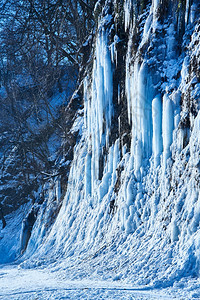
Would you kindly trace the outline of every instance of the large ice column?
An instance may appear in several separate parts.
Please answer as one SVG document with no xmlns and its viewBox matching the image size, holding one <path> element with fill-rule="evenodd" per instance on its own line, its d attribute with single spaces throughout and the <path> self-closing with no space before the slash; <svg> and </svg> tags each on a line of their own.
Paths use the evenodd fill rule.
<svg viewBox="0 0 200 300">
<path fill-rule="evenodd" d="M 112 99 L 113 95 L 113 75 L 112 68 L 111 55 L 110 50 L 108 46 L 107 34 L 105 30 L 101 29 L 98 34 L 96 42 L 96 46 L 95 57 L 93 65 L 93 69 L 92 78 L 90 85 L 91 86 L 90 93 L 88 91 L 88 86 L 89 84 L 86 78 L 84 83 L 85 105 L 85 124 L 87 132 L 88 142 L 88 148 L 91 153 L 87 158 L 87 167 L 85 171 L 87 176 L 86 177 L 91 179 L 91 184 L 87 185 L 85 192 L 87 194 L 93 193 L 95 186 L 95 181 L 99 179 L 99 170 L 100 166 L 99 161 L 101 154 L 102 156 L 102 148 L 108 144 L 111 122 L 113 111 Z M 91 176 L 87 177 L 89 173 Z M 90 166 L 91 172 L 89 169 Z"/>
<path fill-rule="evenodd" d="M 172 102 L 167 94 L 165 94 L 163 98 L 163 118 L 162 122 L 163 134 L 163 151 L 164 149 L 163 156 L 163 163 L 165 168 L 166 166 L 166 162 L 168 158 L 169 158 L 171 153 L 170 151 L 170 147 L 172 143 L 173 138 L 174 120 L 173 107 Z"/>
<path fill-rule="evenodd" d="M 126 92 L 127 104 L 128 118 L 129 124 L 133 123 L 136 124 L 137 120 L 137 114 L 135 113 L 137 108 L 137 100 L 138 88 L 137 84 L 139 69 L 139 64 L 137 58 L 135 61 L 134 66 L 132 66 L 130 60 L 131 54 L 131 52 L 129 53 L 130 57 L 128 56 L 126 60 L 126 79 L 125 84 Z M 133 128 L 131 129 L 134 130 L 134 132 L 133 136 L 135 136 L 136 135 L 135 130 L 138 130 Z M 131 47 L 130 43 L 129 46 Z"/>
<path fill-rule="evenodd" d="M 134 65 L 131 64 L 131 51 L 127 54 L 126 67 L 126 93 L 127 101 L 128 119 L 130 124 L 132 124 L 131 156 L 134 160 L 134 164 L 135 174 L 138 180 L 141 178 L 140 172 L 140 168 L 142 165 L 143 158 L 149 158 L 152 153 L 152 137 L 153 133 L 152 116 L 152 102 L 154 94 L 154 90 L 152 82 L 152 78 L 145 60 L 141 63 L 139 56 L 135 60 Z"/>
<path fill-rule="evenodd" d="M 198 0 L 195 1 L 194 0 L 192 5 L 191 5 L 189 17 L 189 22 L 192 24 L 195 22 L 196 16 L 198 13 Z"/>
<path fill-rule="evenodd" d="M 113 113 L 112 96 L 113 98 L 113 76 L 111 59 L 111 55 L 109 50 L 108 49 L 107 40 L 105 37 L 105 35 L 103 35 L 104 39 L 103 38 L 104 44 L 103 42 L 104 51 L 104 55 L 102 63 L 103 63 L 104 77 L 104 100 L 103 113 L 105 116 L 106 125 L 105 123 L 106 129 L 106 133 L 107 139 L 109 134 L 111 123 L 111 121 Z M 100 52 L 100 56 L 102 57 L 102 55 Z M 105 140 L 108 141 L 108 139 Z"/>
<path fill-rule="evenodd" d="M 151 155 L 152 151 L 152 109 L 151 104 L 152 100 L 150 78 L 150 74 L 148 74 L 148 72 L 147 65 L 143 62 L 140 69 L 139 73 L 138 82 L 138 109 L 139 107 L 138 116 L 140 120 L 139 124 L 141 126 L 140 130 L 141 132 L 142 142 L 144 154 L 145 157 L 149 157 Z"/>
<path fill-rule="evenodd" d="M 153 9 L 154 14 L 158 8 L 160 0 L 154 0 L 152 1 Z"/>
<path fill-rule="evenodd" d="M 131 89 L 130 85 L 131 85 L 130 81 L 130 77 L 127 70 L 128 70 L 129 65 L 130 64 L 126 63 L 127 67 L 125 68 L 127 68 L 126 73 L 126 79 L 125 81 L 126 91 L 127 105 L 128 119 L 129 124 L 131 124 Z"/>
<path fill-rule="evenodd" d="M 162 110 L 162 104 L 160 95 L 158 95 L 153 99 L 152 104 L 152 110 L 153 128 L 153 146 L 154 162 L 154 166 L 157 167 L 159 165 L 160 161 L 160 156 L 162 152 Z"/>
<path fill-rule="evenodd" d="M 125 29 L 126 31 L 129 27 L 131 20 L 131 14 L 132 0 L 125 0 L 124 4 L 125 20 Z"/>
<path fill-rule="evenodd" d="M 157 18 L 157 11 L 159 6 L 160 0 L 152 0 L 153 14 L 153 21 L 155 22 Z"/>
<path fill-rule="evenodd" d="M 147 158 L 151 156 L 152 152 L 152 101 L 153 95 L 152 90 L 151 77 L 148 71 L 147 63 L 143 62 L 140 66 L 139 60 L 136 58 L 132 72 L 128 72 L 128 68 L 127 67 L 126 82 L 126 92 L 128 104 L 128 114 L 130 119 L 132 123 L 132 133 L 131 154 L 134 158 L 135 162 L 134 165 L 138 180 L 140 177 L 139 172 L 142 162 L 142 158 Z"/>
<path fill-rule="evenodd" d="M 109 50 L 106 32 L 102 30 L 99 34 L 97 38 L 96 47 L 96 60 L 93 67 L 94 68 L 92 81 L 93 79 L 94 90 L 92 96 L 91 104 L 92 108 L 92 113 L 97 122 L 98 128 L 100 135 L 100 141 L 105 130 L 107 134 L 111 124 L 112 112 L 113 105 L 112 107 L 113 85 L 113 76 L 111 58 L 110 50 Z"/>
<path fill-rule="evenodd" d="M 138 136 L 140 133 L 137 126 L 140 121 L 139 119 L 140 113 L 139 113 L 138 94 L 138 82 L 139 70 L 140 68 L 138 60 L 136 59 L 134 66 L 133 72 L 134 73 L 130 74 L 130 78 L 131 100 L 130 98 L 131 106 L 131 110 L 132 128 L 132 153 L 134 152 L 133 150 L 133 146 L 138 137 Z"/>
<path fill-rule="evenodd" d="M 189 0 L 186 0 L 186 4 L 185 17 L 185 22 L 186 26 L 190 21 L 191 23 L 190 16 L 190 15 L 192 8 L 193 5 L 192 4 L 193 1 Z"/>
</svg>

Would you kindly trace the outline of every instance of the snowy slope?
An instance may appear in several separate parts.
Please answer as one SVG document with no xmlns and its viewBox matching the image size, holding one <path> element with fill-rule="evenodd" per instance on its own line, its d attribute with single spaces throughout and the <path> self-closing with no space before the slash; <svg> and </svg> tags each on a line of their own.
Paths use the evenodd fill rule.
<svg viewBox="0 0 200 300">
<path fill-rule="evenodd" d="M 61 196 L 59 190 L 59 178 L 55 180 L 38 214 L 27 249 L 21 261 L 21 266 L 27 268 L 50 264 L 56 270 L 63 271 L 63 276 L 69 279 L 120 280 L 125 283 L 131 283 L 149 286 L 153 288 L 170 287 L 178 288 L 187 287 L 187 281 L 192 280 L 195 291 L 189 288 L 188 297 L 200 297 L 198 288 L 200 264 L 199 260 L 200 240 L 200 120 L 200 24 L 194 20 L 199 20 L 199 1 L 186 1 L 186 8 L 180 8 L 182 2 L 175 1 L 169 5 L 167 11 L 162 11 L 167 3 L 154 0 L 144 8 L 138 8 L 134 1 L 126 0 L 122 8 L 121 1 L 106 1 L 98 21 L 92 69 L 87 68 L 83 79 L 84 93 L 84 117 L 80 114 L 70 132 L 79 130 L 79 139 L 74 149 L 74 157 L 71 166 L 66 193 Z M 63 202 L 55 222 L 51 222 L 52 212 L 63 196 Z M 127 39 L 123 42 L 126 51 L 121 52 L 121 41 L 122 35 Z"/>
</svg>

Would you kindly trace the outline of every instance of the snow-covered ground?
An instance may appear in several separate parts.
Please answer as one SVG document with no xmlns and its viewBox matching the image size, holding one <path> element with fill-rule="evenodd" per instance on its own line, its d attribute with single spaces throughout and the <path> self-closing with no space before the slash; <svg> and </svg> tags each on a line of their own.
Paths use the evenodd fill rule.
<svg viewBox="0 0 200 300">
<path fill-rule="evenodd" d="M 181 300 L 200 299 L 199 287 L 200 281 L 195 280 L 183 282 L 173 288 L 159 289 L 155 289 L 150 287 L 138 286 L 121 282 L 90 280 L 85 279 L 79 280 L 70 280 L 66 279 L 62 271 L 56 270 L 52 268 L 38 269 L 23 269 L 13 263 L 12 265 L 5 265 L 0 268 L 0 299 L 7 300 L 22 300 L 20 299 L 29 300 L 43 300 L 50 299 L 54 300 L 59 299 L 71 299 L 75 300 L 80 299 L 107 299 L 142 300 L 153 299 L 168 300 L 177 299 Z"/>
<path fill-rule="evenodd" d="M 162 288 L 161 284 L 156 287 L 153 285 L 143 285 L 133 282 L 138 282 L 137 273 L 134 278 L 129 276 L 130 280 L 126 278 L 121 279 L 119 275 L 115 276 L 116 272 L 114 269 L 109 271 L 111 264 L 116 265 L 119 259 L 111 250 L 103 251 L 90 256 L 91 257 L 81 256 L 74 256 L 67 259 L 59 258 L 52 259 L 50 264 L 47 257 L 40 267 L 34 267 L 43 261 L 37 257 L 26 262 L 20 255 L 20 235 L 23 212 L 27 210 L 27 207 L 23 207 L 16 212 L 11 214 L 6 217 L 7 226 L 1 231 L 0 254 L 0 261 L 9 263 L 0 265 L 0 299 L 6 300 L 29 299 L 33 300 L 58 299 L 130 299 L 140 300 L 155 299 L 182 299 L 186 300 L 195 299 L 200 299 L 200 279 L 189 277 L 183 278 L 178 282 L 174 282 L 170 287 Z M 126 264 L 123 265 L 123 257 L 126 251 L 121 256 L 122 269 L 127 270 Z M 107 266 L 108 270 L 106 272 L 103 260 Z M 101 268 L 101 264 L 103 276 L 100 276 Z M 128 264 L 132 265 L 131 259 Z M 17 259 L 13 263 L 10 261 Z M 162 261 L 160 266 L 162 269 Z M 138 277 L 142 275 L 138 273 Z"/>
<path fill-rule="evenodd" d="M 48 269 L 22 269 L 15 265 L 8 265 L 0 268 L 0 299 L 8 300 L 11 299 L 15 300 L 20 299 L 39 299 L 43 300 L 48 299 L 111 299 L 164 299 L 168 300 L 178 298 L 168 291 L 159 290 L 152 290 L 149 288 L 141 287 L 120 283 L 102 281 L 78 280 L 70 281 L 72 280 L 63 279 L 61 273 Z"/>
</svg>

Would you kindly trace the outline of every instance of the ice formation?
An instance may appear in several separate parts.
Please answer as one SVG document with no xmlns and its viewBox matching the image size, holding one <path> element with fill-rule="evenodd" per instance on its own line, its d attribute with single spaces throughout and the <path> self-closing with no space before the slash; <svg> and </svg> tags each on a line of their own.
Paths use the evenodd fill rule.
<svg viewBox="0 0 200 300">
<path fill-rule="evenodd" d="M 170 157 L 170 147 L 172 143 L 173 129 L 174 129 L 173 124 L 174 126 L 173 111 L 172 102 L 169 98 L 167 94 L 165 94 L 163 98 L 163 121 L 162 125 L 163 133 L 163 158 L 164 156 L 163 163 L 165 167 L 167 159 Z"/>
<path fill-rule="evenodd" d="M 162 134 L 162 101 L 160 95 L 158 95 L 153 99 L 152 104 L 152 110 L 153 128 L 153 150 L 155 167 L 157 167 L 159 164 L 160 160 L 160 156 L 162 152 L 163 147 Z"/>
<path fill-rule="evenodd" d="M 84 95 L 85 103 L 85 124 L 87 132 L 88 140 L 88 152 L 92 154 L 88 154 L 88 162 L 86 168 L 87 176 L 87 181 L 91 182 L 91 187 L 89 189 L 93 195 L 95 188 L 95 181 L 99 179 L 100 174 L 99 169 L 100 168 L 99 163 L 100 155 L 103 155 L 102 151 L 103 147 L 107 145 L 109 137 L 109 132 L 113 110 L 112 107 L 112 100 L 113 90 L 112 92 L 113 81 L 111 55 L 108 43 L 107 38 L 106 32 L 102 28 L 98 34 L 96 45 L 95 59 L 94 60 L 91 92 L 88 91 L 88 83 L 86 77 L 85 80 L 84 90 L 85 96 Z M 88 169 L 88 163 L 91 165 L 91 170 Z M 91 180 L 88 178 L 90 172 L 91 174 Z"/>
<path fill-rule="evenodd" d="M 145 9 L 146 21 L 139 24 L 143 30 L 140 35 L 137 49 L 133 51 L 133 36 L 136 16 L 132 12 L 135 1 L 128 0 L 124 2 L 125 31 L 129 39 L 124 63 L 125 69 L 124 86 L 118 86 L 117 102 L 114 98 L 114 86 L 113 75 L 117 67 L 114 52 L 119 41 L 109 41 L 111 24 L 106 20 L 112 20 L 103 15 L 96 36 L 92 73 L 84 77 L 84 122 L 80 116 L 79 128 L 82 134 L 74 149 L 74 155 L 68 180 L 68 187 L 60 210 L 55 222 L 49 222 L 54 211 L 53 198 L 61 199 L 60 181 L 56 180 L 56 188 L 50 189 L 45 202 L 41 207 L 24 257 L 28 259 L 24 266 L 34 264 L 34 260 L 39 264 L 43 256 L 53 262 L 55 257 L 65 259 L 66 273 L 82 279 L 87 272 L 105 279 L 117 276 L 125 280 L 137 280 L 139 284 L 169 285 L 188 274 L 197 274 L 199 270 L 199 224 L 200 220 L 199 205 L 200 201 L 199 188 L 200 141 L 199 137 L 200 125 L 200 113 L 196 114 L 188 113 L 188 104 L 183 95 L 189 96 L 191 87 L 194 92 L 193 100 L 199 111 L 199 83 L 193 83 L 189 69 L 191 69 L 191 56 L 198 61 L 198 30 L 193 28 L 195 33 L 189 43 L 185 37 L 184 43 L 188 43 L 188 52 L 179 56 L 175 51 L 176 47 L 175 36 L 177 30 L 171 20 L 161 25 L 158 20 L 160 1 L 152 0 L 152 6 Z M 127 106 L 126 115 L 127 122 L 130 127 L 130 149 L 122 148 L 122 138 L 118 131 L 118 136 L 111 136 L 115 108 L 120 102 L 120 96 L 123 89 Z M 186 27 L 190 20 L 194 18 L 191 3 L 187 0 L 185 16 Z M 187 122 L 188 114 L 192 125 L 188 128 Z M 90 262 L 90 269 L 84 270 L 88 261 Z M 79 267 L 73 269 L 69 269 L 72 264 Z"/>
</svg>

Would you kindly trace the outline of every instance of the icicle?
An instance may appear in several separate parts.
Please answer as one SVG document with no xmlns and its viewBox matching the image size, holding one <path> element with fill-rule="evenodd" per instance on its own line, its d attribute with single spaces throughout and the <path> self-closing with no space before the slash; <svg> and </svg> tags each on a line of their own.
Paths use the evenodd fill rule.
<svg viewBox="0 0 200 300">
<path fill-rule="evenodd" d="M 128 183 L 126 192 L 127 198 L 127 205 L 129 206 L 133 204 L 135 199 L 135 192 L 133 183 L 133 179 L 131 178 Z"/>
<path fill-rule="evenodd" d="M 144 27 L 143 34 L 143 41 L 146 41 L 149 35 L 153 19 L 152 10 L 150 10 L 150 13 L 146 20 Z"/>
<path fill-rule="evenodd" d="M 142 143 L 139 139 L 139 141 L 137 141 L 135 149 L 136 149 L 135 151 L 135 155 L 134 159 L 135 158 L 134 162 L 135 176 L 138 181 L 142 180 L 141 179 L 141 173 L 140 169 L 142 164 Z"/>
<path fill-rule="evenodd" d="M 196 14 L 198 10 L 198 4 L 193 3 L 191 7 L 191 9 L 189 19 L 190 23 L 193 24 L 195 22 Z"/>
<path fill-rule="evenodd" d="M 97 94 L 97 98 L 95 99 L 96 103 L 94 103 L 94 99 L 92 99 L 93 104 L 97 106 L 95 108 L 97 127 L 99 132 L 100 138 L 100 142 L 103 132 L 103 111 L 105 98 L 104 91 L 104 70 L 102 64 L 102 51 L 104 50 L 103 46 L 102 41 L 101 39 L 97 39 L 97 43 L 96 56 L 97 64 L 95 65 L 96 69 L 96 75 L 95 79 L 93 76 L 93 80 L 95 80 L 96 90 Z"/>
<path fill-rule="evenodd" d="M 159 165 L 160 161 L 160 156 L 162 152 L 162 106 L 161 99 L 160 95 L 159 95 L 155 97 L 152 103 L 152 110 L 153 128 L 153 145 L 154 163 L 155 167 L 157 167 Z"/>
<path fill-rule="evenodd" d="M 144 149 L 145 151 L 145 144 L 147 143 L 148 135 L 148 129 L 147 129 L 150 124 L 148 124 L 148 105 L 146 97 L 147 81 L 147 74 L 146 65 L 143 63 L 141 67 L 139 72 L 138 85 L 138 113 L 137 111 L 138 117 L 138 121 L 139 128 L 138 128 L 141 133 L 141 137 Z"/>
<path fill-rule="evenodd" d="M 153 8 L 153 12 L 154 18 L 155 18 L 157 10 L 158 9 L 160 0 L 153 0 L 152 2 Z"/>
<path fill-rule="evenodd" d="M 139 95 L 138 90 L 138 85 L 139 69 L 139 65 L 138 60 L 136 60 L 134 66 L 134 70 L 133 74 L 130 78 L 130 82 L 131 98 L 131 106 L 132 126 L 132 132 L 131 151 L 131 155 L 134 156 L 135 152 L 135 144 L 137 140 L 137 139 L 141 139 L 141 130 L 139 105 L 138 100 L 139 102 L 138 95 Z"/>
<path fill-rule="evenodd" d="M 87 122 L 88 116 L 87 118 L 88 112 L 88 102 L 87 87 L 87 76 L 84 80 L 84 125 L 86 129 L 87 127 Z"/>
<path fill-rule="evenodd" d="M 120 160 L 120 155 L 119 144 L 119 140 L 120 139 L 116 140 L 114 147 L 113 156 L 113 171 L 116 170 L 118 164 Z"/>
<path fill-rule="evenodd" d="M 141 140 L 143 149 L 144 157 L 149 157 L 152 152 L 152 116 L 151 109 L 152 111 L 151 102 L 152 102 L 151 87 L 148 71 L 145 63 L 142 64 L 140 68 L 136 60 L 134 68 L 134 77 L 131 88 L 134 90 L 134 94 L 132 96 L 132 130 L 133 144 L 137 140 Z"/>
<path fill-rule="evenodd" d="M 125 20 L 125 30 L 126 32 L 129 27 L 130 23 L 130 14 L 132 5 L 131 4 L 131 0 L 126 0 L 124 4 Z"/>
<path fill-rule="evenodd" d="M 111 50 L 113 50 L 108 48 L 107 33 L 102 29 L 97 36 L 96 45 L 95 57 L 93 67 L 92 81 L 91 88 L 91 94 L 89 94 L 89 85 L 87 76 L 84 81 L 84 85 L 85 117 L 85 124 L 87 131 L 88 141 L 88 145 L 91 149 L 92 157 L 88 156 L 87 161 L 86 174 L 89 174 L 89 167 L 91 164 L 91 170 L 90 174 L 91 180 L 91 184 L 88 183 L 86 186 L 85 195 L 89 194 L 93 192 L 95 188 L 95 183 L 99 178 L 99 159 L 102 152 L 102 148 L 108 143 L 109 139 L 111 122 L 113 111 L 112 99 L 113 95 L 113 77 L 111 55 Z"/>
<path fill-rule="evenodd" d="M 124 156 L 127 152 L 127 146 L 125 144 L 122 148 L 122 156 Z"/>
<path fill-rule="evenodd" d="M 136 58 L 133 68 L 129 68 L 130 62 L 127 58 L 126 71 L 126 91 L 127 99 L 128 117 L 129 123 L 132 123 L 131 157 L 135 159 L 134 165 L 136 177 L 139 179 L 141 178 L 140 168 L 142 165 L 142 161 L 141 157 L 145 158 L 149 158 L 152 153 L 152 135 L 153 131 L 152 116 L 152 106 L 153 94 L 154 92 L 151 77 L 148 71 L 148 67 L 145 61 L 140 66 L 139 58 Z"/>
<path fill-rule="evenodd" d="M 86 196 L 91 195 L 91 153 L 88 153 L 86 158 L 85 167 L 85 197 L 88 197 Z"/>
<path fill-rule="evenodd" d="M 127 104 L 128 118 L 128 122 L 130 125 L 131 121 L 131 90 L 130 81 L 129 66 L 129 62 L 127 58 L 126 65 L 126 77 L 125 86 L 126 90 Z"/>
<path fill-rule="evenodd" d="M 166 162 L 167 160 L 170 156 L 170 147 L 172 143 L 173 132 L 174 124 L 174 120 L 173 111 L 172 102 L 169 98 L 167 94 L 165 94 L 163 98 L 163 120 L 162 124 L 163 132 L 163 147 L 164 151 L 163 156 L 164 161 L 163 161 L 165 168 L 166 166 Z"/>
<path fill-rule="evenodd" d="M 108 130 L 111 124 L 111 122 L 113 111 L 112 101 L 113 91 L 113 77 L 111 61 L 110 54 L 108 50 L 107 41 L 105 36 L 103 36 L 104 46 L 104 50 L 105 54 L 103 60 L 104 78 L 104 84 L 105 98 L 105 102 L 104 111 L 107 116 L 106 120 L 107 130 Z"/>
<path fill-rule="evenodd" d="M 85 77 L 84 82 L 84 125 L 87 130 L 88 134 L 88 138 L 90 136 L 91 132 L 91 116 L 90 118 L 91 114 L 90 102 L 89 89 L 89 84 L 88 79 L 89 78 Z"/>
<path fill-rule="evenodd" d="M 191 4 L 191 2 L 190 4 L 191 0 L 186 0 L 186 4 L 185 17 L 185 24 L 187 25 L 189 20 L 189 16 Z"/>
<path fill-rule="evenodd" d="M 118 103 L 119 105 L 121 100 L 120 93 L 120 85 L 118 83 Z"/>
<path fill-rule="evenodd" d="M 55 190 L 56 194 L 56 198 L 57 202 L 59 202 L 61 195 L 61 185 L 60 176 L 58 176 L 56 183 L 56 192 Z"/>
</svg>

